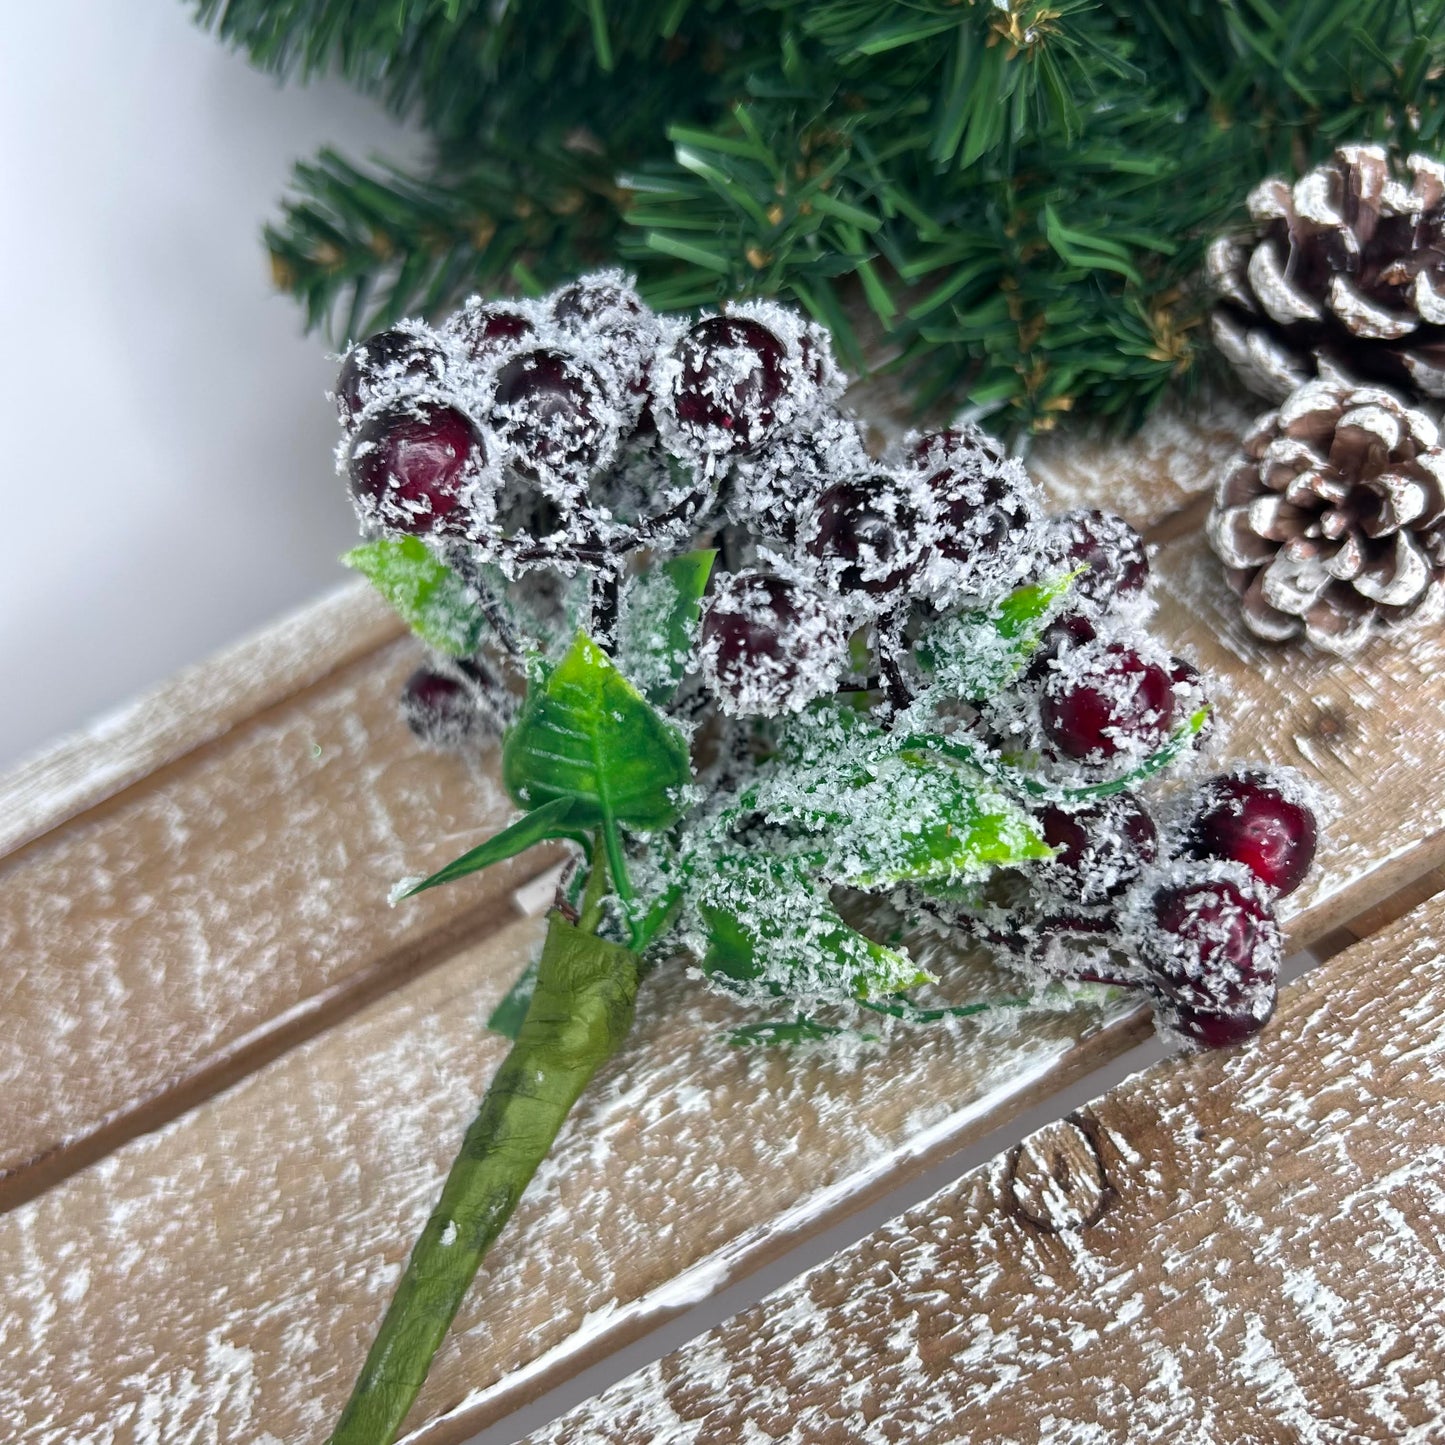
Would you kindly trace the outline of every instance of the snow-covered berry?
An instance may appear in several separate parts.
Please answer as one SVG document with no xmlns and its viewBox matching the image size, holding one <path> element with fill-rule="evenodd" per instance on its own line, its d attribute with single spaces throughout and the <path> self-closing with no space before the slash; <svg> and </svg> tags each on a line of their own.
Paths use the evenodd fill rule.
<svg viewBox="0 0 1445 1445">
<path fill-rule="evenodd" d="M 1270 1019 L 1276 1001 L 1283 940 L 1265 888 L 1241 865 L 1215 862 L 1177 865 L 1144 901 L 1136 947 L 1167 1022 L 1178 1032 L 1208 1048 L 1226 1047 L 1250 1037 Z"/>
<path fill-rule="evenodd" d="M 1096 509 L 1081 509 L 1050 518 L 1046 524 L 1042 560 L 1047 568 L 1088 568 L 1073 581 L 1073 592 L 1106 609 L 1119 600 L 1142 594 L 1148 585 L 1149 566 L 1145 544 L 1136 530 L 1123 518 Z"/>
<path fill-rule="evenodd" d="M 702 617 L 699 662 L 703 679 L 725 713 L 733 715 L 772 715 L 798 711 L 815 698 L 833 689 L 846 659 L 848 634 L 817 592 L 797 581 L 746 570 L 727 577 L 706 601 Z"/>
<path fill-rule="evenodd" d="M 1060 614 L 1047 624 L 1031 656 L 1023 677 L 1030 681 L 1041 681 L 1048 677 L 1053 665 L 1065 656 L 1097 639 L 1098 631 L 1093 621 L 1081 611 L 1069 611 Z"/>
<path fill-rule="evenodd" d="M 467 741 L 478 729 L 479 711 L 471 689 L 458 678 L 431 668 L 420 668 L 411 674 L 403 686 L 399 701 L 403 718 L 414 735 L 428 745 L 440 748 L 455 748 Z"/>
<path fill-rule="evenodd" d="M 1233 860 L 1246 866 L 1265 885 L 1281 896 L 1293 892 L 1303 881 L 1313 861 L 1318 841 L 1318 826 L 1314 812 L 1301 797 L 1262 770 L 1244 770 L 1210 779 L 1199 791 L 1196 813 L 1185 835 L 1185 848 L 1195 857 Z"/>
<path fill-rule="evenodd" d="M 764 324 L 748 317 L 727 315 L 705 318 L 690 329 L 675 348 L 665 403 L 682 439 L 700 456 L 724 456 L 748 452 L 762 444 L 774 430 L 789 379 L 785 343 Z"/>
<path fill-rule="evenodd" d="M 366 418 L 350 445 L 347 467 L 352 493 L 364 525 L 384 531 L 420 535 L 467 532 L 470 499 L 482 479 L 487 459 L 482 433 L 466 415 L 453 406 L 422 403 L 392 406 Z"/>
<path fill-rule="evenodd" d="M 825 490 L 814 502 L 799 534 L 806 552 L 815 562 L 824 585 L 838 593 L 861 594 L 885 604 L 903 600 L 929 556 L 923 515 L 906 487 L 884 472 L 870 476 L 839 482 Z"/>
<path fill-rule="evenodd" d="M 391 400 L 441 379 L 445 364 L 442 349 L 420 330 L 395 328 L 377 333 L 352 347 L 347 353 L 338 374 L 335 396 L 342 424 L 354 423 L 369 405 L 384 400 Z"/>
<path fill-rule="evenodd" d="M 445 329 L 472 363 L 492 363 L 511 350 L 528 342 L 537 334 L 536 322 L 531 312 L 519 303 L 495 302 L 482 303 L 478 298 L 473 298 L 448 321 Z"/>
<path fill-rule="evenodd" d="M 574 501 L 584 495 L 590 474 L 611 462 L 617 447 L 617 417 L 599 377 L 593 369 L 578 358 L 550 347 L 516 352 L 497 371 L 489 418 L 504 448 L 506 462 L 516 472 L 541 486 L 543 492 L 557 501 Z"/>
<path fill-rule="evenodd" d="M 1158 830 L 1150 814 L 1137 799 L 1124 793 L 1070 809 L 1056 803 L 1043 808 L 1036 817 L 1045 842 L 1056 851 L 1053 858 L 1037 865 L 1033 875 L 1038 883 L 1067 900 L 1094 905 L 1121 894 L 1159 854 Z"/>
<path fill-rule="evenodd" d="M 1068 758 L 1091 763 L 1105 762 L 1123 753 L 1148 753 L 1165 743 L 1174 723 L 1175 699 L 1168 670 L 1124 644 L 1088 645 L 1070 658 L 1070 665 L 1052 670 L 1043 685 L 1040 714 L 1044 735 L 1057 751 Z"/>
</svg>

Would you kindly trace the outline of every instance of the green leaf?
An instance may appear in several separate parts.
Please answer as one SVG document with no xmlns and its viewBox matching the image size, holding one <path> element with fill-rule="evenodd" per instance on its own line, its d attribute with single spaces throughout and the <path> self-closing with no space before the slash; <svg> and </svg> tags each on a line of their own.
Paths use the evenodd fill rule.
<svg viewBox="0 0 1445 1445">
<path fill-rule="evenodd" d="M 724 821 L 758 818 L 789 833 L 799 851 L 809 852 L 828 883 L 875 890 L 900 882 L 933 879 L 964 881 L 1001 865 L 1051 856 L 1031 819 L 1005 792 L 982 776 L 918 749 L 903 750 L 896 740 L 857 715 L 830 711 L 816 712 L 795 725 L 778 758 L 724 817 Z"/>
<path fill-rule="evenodd" d="M 1007 762 L 977 741 L 955 736 L 913 734 L 903 740 L 903 747 L 921 752 L 931 752 L 954 760 L 1017 793 L 1049 801 L 1083 801 L 1129 790 L 1168 767 L 1186 752 L 1208 719 L 1211 708 L 1205 705 L 1192 714 L 1188 720 L 1177 728 L 1160 748 L 1124 775 L 1101 783 L 1075 787 L 1066 787 L 1025 772 Z"/>
<path fill-rule="evenodd" d="M 352 549 L 341 557 L 342 563 L 366 576 L 415 634 L 432 647 L 458 658 L 475 653 L 485 626 L 485 618 L 460 577 L 431 553 L 419 538 L 381 538 Z"/>
<path fill-rule="evenodd" d="M 942 620 L 924 633 L 914 652 L 922 668 L 935 674 L 935 687 L 951 697 L 980 701 L 1001 691 L 1023 668 L 1078 572 L 1019 587 L 990 608 Z"/>
<path fill-rule="evenodd" d="M 728 1043 L 734 1047 L 767 1046 L 781 1044 L 795 1044 L 819 1040 L 857 1032 L 851 1028 L 825 1024 L 806 1015 L 799 1015 L 795 1020 L 757 1023 L 729 1030 Z M 876 1034 L 858 1033 L 859 1038 L 866 1041 L 876 1041 Z"/>
<path fill-rule="evenodd" d="M 618 822 L 646 832 L 666 827 L 680 816 L 683 791 L 691 780 L 688 745 L 682 732 L 649 704 L 592 640 L 580 631 L 569 653 L 555 667 L 537 660 L 520 716 L 504 742 L 501 775 L 510 794 L 524 806 L 535 807 L 558 800 L 570 800 L 569 824 L 578 828 L 605 827 L 610 833 Z"/>
<path fill-rule="evenodd" d="M 772 856 L 741 851 L 717 854 L 698 872 L 697 905 L 708 928 L 710 944 L 702 965 L 705 972 L 745 995 L 837 1000 L 886 996 L 933 980 L 904 952 L 881 945 L 850 928 L 833 907 L 825 886 L 805 858 Z"/>
<path fill-rule="evenodd" d="M 463 877 L 518 854 L 540 842 L 579 835 L 581 829 L 570 820 L 575 803 L 569 798 L 556 798 L 526 813 L 514 823 L 482 844 L 457 858 L 440 870 L 397 894 L 397 901 Z"/>
<path fill-rule="evenodd" d="M 651 703 L 660 706 L 671 700 L 685 673 L 695 645 L 702 599 L 717 552 L 706 548 L 677 556 L 640 576 L 624 594 L 619 629 L 618 660 L 624 671 Z"/>
</svg>

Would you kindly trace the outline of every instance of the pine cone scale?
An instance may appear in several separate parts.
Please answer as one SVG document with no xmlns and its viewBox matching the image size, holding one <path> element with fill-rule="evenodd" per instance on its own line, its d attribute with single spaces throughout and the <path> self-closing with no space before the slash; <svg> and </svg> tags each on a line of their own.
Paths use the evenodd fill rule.
<svg viewBox="0 0 1445 1445">
<path fill-rule="evenodd" d="M 1392 175 L 1389 158 L 1382 146 L 1344 146 L 1292 186 L 1278 177 L 1259 184 L 1247 200 L 1254 236 L 1220 238 L 1209 248 L 1205 267 L 1219 299 L 1211 324 L 1216 344 L 1250 388 L 1279 401 L 1316 372 L 1318 359 L 1340 370 L 1414 388 L 1426 395 L 1445 399 L 1445 166 L 1417 154 L 1405 161 L 1409 182 Z"/>
<path fill-rule="evenodd" d="M 1222 475 L 1206 531 L 1240 599 L 1246 624 L 1259 636 L 1279 641 L 1300 633 L 1332 651 L 1351 651 L 1381 627 L 1396 626 L 1445 605 L 1445 457 L 1434 422 L 1384 389 L 1318 379 L 1300 388 L 1279 411 L 1263 416 L 1243 445 L 1243 454 Z"/>
</svg>

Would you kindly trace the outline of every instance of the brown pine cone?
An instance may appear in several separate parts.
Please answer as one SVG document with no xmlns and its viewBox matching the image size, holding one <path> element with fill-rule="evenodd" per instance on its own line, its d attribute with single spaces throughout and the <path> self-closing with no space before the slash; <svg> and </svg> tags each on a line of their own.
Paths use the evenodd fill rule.
<svg viewBox="0 0 1445 1445">
<path fill-rule="evenodd" d="M 1384 381 L 1418 395 L 1445 399 L 1445 163 L 1415 154 L 1405 162 L 1409 184 L 1394 176 L 1385 149 L 1374 145 L 1344 146 L 1292 186 L 1279 177 L 1264 181 L 1246 201 L 1256 228 L 1252 236 L 1218 238 L 1209 249 L 1206 269 L 1220 299 L 1213 316 L 1214 341 L 1251 390 L 1279 401 L 1316 372 L 1315 355 L 1341 374 Z"/>
<path fill-rule="evenodd" d="M 1434 421 L 1384 389 L 1317 380 L 1298 388 L 1278 411 L 1263 416 L 1243 444 L 1243 454 L 1223 476 L 1208 523 L 1209 538 L 1242 602 L 1245 623 L 1259 636 L 1278 641 L 1300 634 L 1331 652 L 1351 652 L 1379 628 L 1438 621 L 1445 609 L 1445 457 Z"/>
</svg>

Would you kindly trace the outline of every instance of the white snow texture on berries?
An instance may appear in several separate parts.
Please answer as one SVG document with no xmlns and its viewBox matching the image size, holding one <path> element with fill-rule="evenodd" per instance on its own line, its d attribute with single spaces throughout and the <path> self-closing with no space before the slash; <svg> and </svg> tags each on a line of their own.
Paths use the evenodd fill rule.
<svg viewBox="0 0 1445 1445">
<path fill-rule="evenodd" d="M 512 724 L 524 677 L 545 678 L 584 631 L 692 749 L 694 776 L 677 823 L 624 838 L 634 886 L 671 909 L 654 946 L 691 952 L 709 982 L 752 1001 L 810 1008 L 862 1005 L 918 1020 L 948 1011 L 946 990 L 902 940 L 961 934 L 984 944 L 1037 995 L 1136 988 L 1178 1038 L 1201 1047 L 1235 1043 L 1257 1030 L 1272 1012 L 1281 946 L 1272 901 L 1302 879 L 1316 848 L 1314 805 L 1288 776 L 1239 766 L 1188 789 L 1153 789 L 1155 775 L 1202 773 L 1211 726 L 1208 680 L 1149 636 L 1149 560 L 1144 542 L 1124 519 L 1092 510 L 1048 518 L 1023 462 L 970 422 L 905 437 L 883 456 L 870 454 L 824 328 L 774 301 L 736 302 L 694 320 L 653 313 L 625 273 L 598 271 L 540 299 L 471 300 L 438 327 L 408 320 L 351 348 L 335 393 L 343 434 L 336 456 L 368 541 L 358 552 L 422 637 L 480 639 L 473 656 L 439 656 L 407 684 L 406 718 L 430 745 L 476 747 Z M 1237 486 L 1213 529 L 1239 567 L 1265 561 L 1237 519 L 1261 504 Z"/>
</svg>

